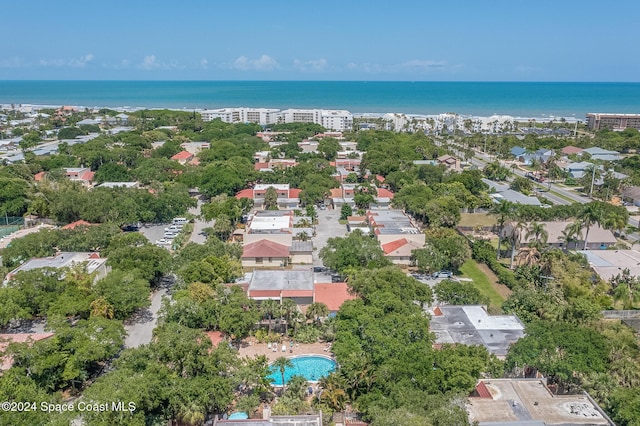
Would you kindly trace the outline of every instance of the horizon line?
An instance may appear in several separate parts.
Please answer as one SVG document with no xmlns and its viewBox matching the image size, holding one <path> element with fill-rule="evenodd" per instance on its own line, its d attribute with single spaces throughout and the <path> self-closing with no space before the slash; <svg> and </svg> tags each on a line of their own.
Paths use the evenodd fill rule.
<svg viewBox="0 0 640 426">
<path fill-rule="evenodd" d="M 521 84 L 525 83 L 544 84 L 640 84 L 640 81 L 606 81 L 544 80 L 531 81 L 525 80 L 374 80 L 364 80 L 360 79 L 342 80 L 319 80 L 285 79 L 268 80 L 258 79 L 192 79 L 0 79 L 0 82 L 174 82 L 186 82 L 237 83 L 285 83 L 289 82 L 310 83 L 412 83 L 508 83 L 512 83 Z"/>
</svg>

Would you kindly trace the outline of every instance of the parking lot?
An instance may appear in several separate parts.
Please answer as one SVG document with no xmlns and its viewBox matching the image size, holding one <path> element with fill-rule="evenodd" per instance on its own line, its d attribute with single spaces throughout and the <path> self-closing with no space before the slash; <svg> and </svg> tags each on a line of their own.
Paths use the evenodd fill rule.
<svg viewBox="0 0 640 426">
<path fill-rule="evenodd" d="M 347 233 L 346 225 L 339 224 L 340 210 L 326 209 L 328 210 L 318 210 L 318 223 L 316 227 L 316 236 L 312 238 L 314 246 L 313 257 L 313 266 L 323 266 L 321 259 L 319 257 L 319 253 L 322 248 L 325 247 L 329 238 L 340 237 L 344 237 Z"/>
</svg>

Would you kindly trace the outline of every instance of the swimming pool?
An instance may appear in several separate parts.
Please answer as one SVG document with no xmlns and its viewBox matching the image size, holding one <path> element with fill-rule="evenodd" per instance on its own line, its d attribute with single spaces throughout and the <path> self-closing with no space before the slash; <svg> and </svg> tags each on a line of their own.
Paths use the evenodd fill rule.
<svg viewBox="0 0 640 426">
<path fill-rule="evenodd" d="M 284 376 L 286 384 L 292 376 L 297 375 L 303 376 L 307 381 L 314 382 L 318 381 L 322 378 L 328 376 L 331 372 L 335 371 L 337 365 L 335 361 L 331 358 L 319 355 L 308 355 L 289 358 L 293 365 L 293 367 L 286 368 Z M 271 365 L 272 373 L 267 377 L 272 380 L 273 385 L 278 386 L 282 386 L 282 376 L 279 370 Z"/>
</svg>

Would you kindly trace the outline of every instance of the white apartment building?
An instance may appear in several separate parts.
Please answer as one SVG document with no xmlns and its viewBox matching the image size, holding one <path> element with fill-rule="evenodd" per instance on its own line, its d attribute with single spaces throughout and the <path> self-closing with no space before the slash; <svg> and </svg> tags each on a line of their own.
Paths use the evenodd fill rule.
<svg viewBox="0 0 640 426">
<path fill-rule="evenodd" d="M 211 110 L 203 110 L 199 111 L 203 121 L 211 121 L 220 118 L 223 122 L 230 123 L 244 123 L 248 122 L 252 123 L 256 123 L 264 126 L 277 123 L 278 121 L 278 114 L 280 110 L 276 109 L 258 108 L 226 108 Z"/>
<path fill-rule="evenodd" d="M 211 121 L 219 118 L 224 122 L 229 123 L 248 122 L 255 123 L 265 126 L 278 123 L 316 123 L 328 129 L 338 131 L 350 130 L 353 125 L 353 116 L 349 111 L 343 110 L 301 109 L 289 109 L 281 111 L 277 109 L 257 108 L 221 108 L 223 109 L 205 110 L 198 111 L 204 121 Z"/>
</svg>

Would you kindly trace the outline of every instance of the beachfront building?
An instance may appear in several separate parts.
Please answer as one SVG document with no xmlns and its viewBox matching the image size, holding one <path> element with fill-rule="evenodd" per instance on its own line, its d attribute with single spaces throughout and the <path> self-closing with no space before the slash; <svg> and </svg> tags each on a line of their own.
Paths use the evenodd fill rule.
<svg viewBox="0 0 640 426">
<path fill-rule="evenodd" d="M 307 109 L 289 109 L 283 110 L 264 108 L 226 108 L 210 110 L 199 110 L 203 121 L 210 121 L 219 119 L 227 123 L 255 123 L 265 126 L 278 123 L 313 123 L 318 124 L 330 130 L 339 131 L 351 130 L 353 125 L 353 116 L 349 111 L 343 110 Z"/>
<path fill-rule="evenodd" d="M 586 119 L 589 129 L 594 130 L 606 129 L 615 130 L 623 130 L 627 128 L 631 128 L 640 129 L 640 114 L 619 114 L 597 113 L 588 113 Z"/>
<path fill-rule="evenodd" d="M 225 108 L 210 110 L 200 110 L 199 112 L 203 121 L 212 121 L 216 119 L 219 119 L 226 123 L 256 123 L 265 126 L 277 123 L 278 121 L 278 114 L 280 110 L 276 109 L 262 108 L 249 108 L 241 107 L 239 108 Z"/>
</svg>

